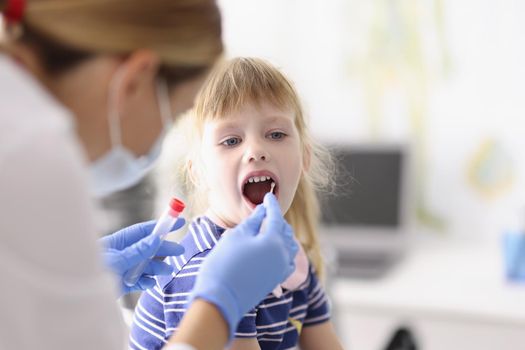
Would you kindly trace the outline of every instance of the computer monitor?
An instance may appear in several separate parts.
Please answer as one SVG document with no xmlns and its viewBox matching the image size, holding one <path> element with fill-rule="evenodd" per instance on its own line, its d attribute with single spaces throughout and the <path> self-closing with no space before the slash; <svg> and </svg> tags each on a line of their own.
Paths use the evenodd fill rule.
<svg viewBox="0 0 525 350">
<path fill-rule="evenodd" d="M 400 144 L 372 143 L 360 143 L 329 146 L 336 161 L 337 168 L 335 192 L 330 194 L 321 193 L 321 209 L 322 215 L 321 236 L 325 243 L 333 247 L 337 252 L 339 272 L 344 275 L 360 277 L 372 277 L 382 275 L 402 254 L 406 248 L 412 202 L 410 192 L 410 154 L 408 146 Z"/>
</svg>

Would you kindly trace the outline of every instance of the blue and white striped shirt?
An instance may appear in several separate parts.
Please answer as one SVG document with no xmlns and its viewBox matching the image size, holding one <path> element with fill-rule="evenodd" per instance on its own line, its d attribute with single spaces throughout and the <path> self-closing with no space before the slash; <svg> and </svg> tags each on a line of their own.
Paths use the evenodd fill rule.
<svg viewBox="0 0 525 350">
<path fill-rule="evenodd" d="M 137 305 L 130 336 L 130 349 L 160 349 L 176 330 L 186 310 L 187 299 L 192 289 L 201 263 L 219 239 L 224 230 L 206 217 L 198 217 L 189 226 L 189 231 L 180 243 L 186 248 L 183 256 L 167 258 L 168 263 L 175 267 L 175 271 L 170 277 L 157 277 L 157 286 L 153 289 L 143 293 Z M 235 338 L 257 338 L 262 350 L 285 349 L 293 348 L 297 345 L 302 327 L 314 325 L 328 321 L 330 317 L 327 297 L 316 277 L 312 267 L 310 266 L 307 280 L 295 290 L 291 291 L 285 289 L 280 297 L 270 294 L 242 318 L 235 334 Z"/>
</svg>

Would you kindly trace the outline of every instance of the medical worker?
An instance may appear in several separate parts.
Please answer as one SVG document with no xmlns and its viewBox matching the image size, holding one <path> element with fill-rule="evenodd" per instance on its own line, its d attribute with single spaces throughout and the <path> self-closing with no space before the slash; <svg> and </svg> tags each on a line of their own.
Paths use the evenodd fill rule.
<svg viewBox="0 0 525 350">
<path fill-rule="evenodd" d="M 97 242 L 91 194 L 104 195 L 136 184 L 151 167 L 158 156 L 163 135 L 176 116 L 189 107 L 208 70 L 222 53 L 220 13 L 213 0 L 0 0 L 0 9 L 3 15 L 0 52 L 0 274 L 1 282 L 0 309 L 0 349 L 124 349 L 126 334 L 116 301 L 115 285 L 104 271 L 99 249 L 102 243 L 104 263 L 119 279 L 136 264 L 151 257 L 160 246 L 158 255 L 178 255 L 183 249 L 174 243 L 163 243 L 149 235 L 154 224 L 136 224 Z M 192 293 L 193 301 L 169 349 L 222 349 L 228 341 L 240 318 L 293 270 L 293 258 L 297 250 L 290 227 L 284 220 L 274 197 L 269 194 L 265 199 L 263 215 L 249 217 L 220 242 L 201 269 L 201 281 Z M 152 287 L 151 275 L 171 273 L 170 267 L 154 260 L 136 286 L 126 288 L 119 282 L 120 293 Z M 258 234 L 264 217 L 266 221 L 264 234 Z"/>
</svg>

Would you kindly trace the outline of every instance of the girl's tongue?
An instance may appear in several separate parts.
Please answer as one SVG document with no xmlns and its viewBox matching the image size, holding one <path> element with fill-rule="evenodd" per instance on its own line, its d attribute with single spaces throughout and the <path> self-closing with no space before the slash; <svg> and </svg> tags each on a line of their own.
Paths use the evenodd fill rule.
<svg viewBox="0 0 525 350">
<path fill-rule="evenodd" d="M 258 205 L 262 203 L 264 198 L 265 194 L 272 190 L 272 185 L 271 187 L 272 180 L 266 180 L 266 181 L 247 183 L 244 187 L 243 191 L 243 195 L 253 204 Z"/>
</svg>

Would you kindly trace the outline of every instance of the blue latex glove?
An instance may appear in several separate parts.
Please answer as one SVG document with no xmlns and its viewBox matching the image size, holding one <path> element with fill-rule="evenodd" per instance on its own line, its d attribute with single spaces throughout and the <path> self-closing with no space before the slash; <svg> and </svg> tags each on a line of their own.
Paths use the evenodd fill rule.
<svg viewBox="0 0 525 350">
<path fill-rule="evenodd" d="M 176 256 L 180 255 L 184 252 L 184 248 L 176 243 L 162 240 L 157 236 L 150 235 L 157 221 L 147 221 L 149 222 L 140 223 L 127 227 L 111 235 L 101 238 L 99 241 L 103 248 L 103 256 L 105 264 L 116 274 L 119 279 L 119 286 L 122 293 L 125 294 L 133 291 L 144 290 L 151 288 L 155 285 L 155 280 L 150 276 L 163 275 L 167 275 L 173 273 L 173 267 L 159 260 L 153 260 L 147 265 L 143 274 L 134 286 L 130 287 L 126 286 L 122 280 L 126 272 L 140 263 L 145 260 L 151 259 L 154 255 L 159 257 L 168 256 Z M 183 226 L 185 222 L 181 217 L 175 224 L 172 230 L 173 231 Z"/>
<path fill-rule="evenodd" d="M 238 323 L 244 314 L 254 307 L 270 292 L 294 271 L 294 258 L 298 251 L 298 247 L 293 237 L 293 231 L 290 225 L 283 219 L 278 202 L 273 194 L 267 194 L 264 199 L 264 204 L 257 207 L 250 217 L 223 236 L 202 264 L 190 299 L 201 298 L 215 304 L 221 312 L 228 324 L 231 340 Z M 264 231 L 258 235 L 262 222 L 266 216 Z"/>
</svg>

